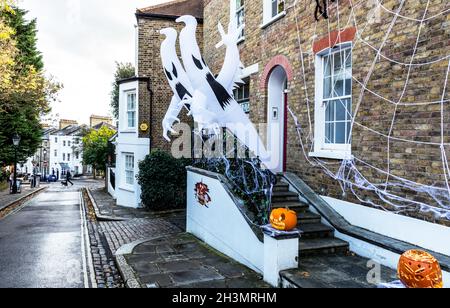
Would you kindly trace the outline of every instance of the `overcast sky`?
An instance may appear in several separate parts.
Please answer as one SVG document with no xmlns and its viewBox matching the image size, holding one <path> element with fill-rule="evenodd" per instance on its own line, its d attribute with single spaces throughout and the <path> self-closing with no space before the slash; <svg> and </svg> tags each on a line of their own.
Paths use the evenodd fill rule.
<svg viewBox="0 0 450 308">
<path fill-rule="evenodd" d="M 54 76 L 65 85 L 60 95 L 60 102 L 53 105 L 53 113 L 59 113 L 61 118 L 72 119 L 88 124 L 90 114 L 107 115 L 111 114 L 109 106 L 111 86 L 115 69 L 115 61 L 134 63 L 135 55 L 135 42 L 134 27 L 136 20 L 134 15 L 136 8 L 141 8 L 168 1 L 169 0 L 20 0 L 19 6 L 30 11 L 27 18 L 37 18 L 38 26 L 38 47 L 43 54 L 47 73 Z"/>
</svg>

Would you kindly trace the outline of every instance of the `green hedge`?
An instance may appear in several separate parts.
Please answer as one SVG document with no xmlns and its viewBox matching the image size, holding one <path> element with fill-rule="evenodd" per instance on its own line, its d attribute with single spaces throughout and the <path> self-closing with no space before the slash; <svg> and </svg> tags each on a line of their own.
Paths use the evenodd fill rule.
<svg viewBox="0 0 450 308">
<path fill-rule="evenodd" d="M 191 160 L 183 159 L 176 159 L 166 152 L 159 150 L 155 150 L 142 161 L 139 163 L 139 173 L 137 178 L 142 190 L 141 198 L 143 205 L 149 209 L 157 211 L 162 211 L 183 208 L 186 204 L 186 168 L 191 162 Z"/>
</svg>

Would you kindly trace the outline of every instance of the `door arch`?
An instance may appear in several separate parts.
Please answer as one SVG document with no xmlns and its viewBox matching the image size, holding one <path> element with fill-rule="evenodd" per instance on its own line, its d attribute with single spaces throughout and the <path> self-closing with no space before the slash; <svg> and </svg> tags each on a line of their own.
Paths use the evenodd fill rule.
<svg viewBox="0 0 450 308">
<path fill-rule="evenodd" d="M 280 65 L 278 65 L 273 68 L 268 77 L 267 88 L 267 104 L 268 108 L 267 109 L 267 147 L 270 152 L 271 158 L 271 163 L 269 167 L 273 172 L 282 172 L 286 171 L 286 155 L 287 133 L 287 93 L 288 75 L 284 68 Z"/>
</svg>

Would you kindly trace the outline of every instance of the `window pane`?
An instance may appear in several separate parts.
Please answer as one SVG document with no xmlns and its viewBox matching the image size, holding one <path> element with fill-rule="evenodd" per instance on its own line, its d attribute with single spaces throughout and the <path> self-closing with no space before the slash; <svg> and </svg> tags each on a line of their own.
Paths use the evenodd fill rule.
<svg viewBox="0 0 450 308">
<path fill-rule="evenodd" d="M 135 127 L 135 112 L 128 112 L 128 127 L 133 128 Z"/>
<path fill-rule="evenodd" d="M 334 143 L 334 123 L 328 123 L 326 124 L 325 125 L 325 142 L 326 144 L 330 144 Z"/>
<path fill-rule="evenodd" d="M 345 144 L 346 142 L 345 136 L 346 134 L 346 128 L 347 122 L 339 122 L 337 123 L 336 124 L 336 138 L 335 143 L 338 144 Z"/>
<path fill-rule="evenodd" d="M 326 77 L 331 76 L 331 58 L 328 56 L 327 55 L 324 59 L 324 76 Z"/>
<path fill-rule="evenodd" d="M 339 97 L 344 95 L 344 82 L 343 75 L 339 75 L 335 77 L 334 91 L 333 96 L 335 97 Z"/>
<path fill-rule="evenodd" d="M 351 54 L 352 55 L 351 49 L 346 49 L 345 54 L 345 58 L 346 68 L 351 68 L 352 66 L 351 64 L 352 62 Z"/>
<path fill-rule="evenodd" d="M 337 100 L 336 102 L 335 100 L 336 110 L 336 121 L 345 121 L 346 119 L 346 101 L 344 100 Z"/>
<path fill-rule="evenodd" d="M 278 13 L 278 0 L 272 0 L 272 17 L 275 17 Z"/>
<path fill-rule="evenodd" d="M 249 97 L 249 86 L 247 83 L 244 87 L 244 99 L 248 99 Z"/>
<path fill-rule="evenodd" d="M 324 80 L 324 98 L 331 98 L 332 96 L 332 78 L 330 77 L 326 77 Z"/>
<path fill-rule="evenodd" d="M 350 78 L 345 80 L 345 94 L 343 95 L 351 95 L 352 93 L 352 78 Z"/>
<path fill-rule="evenodd" d="M 347 99 L 346 102 L 346 108 L 347 116 L 346 120 L 348 121 L 352 121 L 352 101 L 351 99 Z"/>
<path fill-rule="evenodd" d="M 342 57 L 342 52 L 338 52 L 334 54 L 334 70 L 335 72 L 339 72 L 342 68 L 342 62 L 343 64 Z"/>
<path fill-rule="evenodd" d="M 334 105 L 336 105 L 332 102 L 328 102 L 327 104 L 326 113 L 326 121 L 334 121 Z"/>
</svg>

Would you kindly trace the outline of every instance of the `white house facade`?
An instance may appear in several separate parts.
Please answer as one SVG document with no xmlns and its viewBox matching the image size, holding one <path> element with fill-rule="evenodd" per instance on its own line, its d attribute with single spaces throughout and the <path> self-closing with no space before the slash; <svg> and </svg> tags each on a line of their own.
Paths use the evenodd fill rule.
<svg viewBox="0 0 450 308">
<path fill-rule="evenodd" d="M 138 122 L 139 116 L 139 100 L 139 78 L 132 78 L 120 82 L 119 115 L 119 121 L 118 134 L 116 142 L 116 179 L 115 196 L 119 206 L 131 207 L 136 208 L 141 207 L 141 188 L 136 179 L 139 169 L 139 162 L 145 158 L 150 152 L 150 138 L 139 138 L 139 126 Z"/>
<path fill-rule="evenodd" d="M 49 161 L 49 174 L 55 174 L 64 175 L 69 169 L 73 176 L 83 174 L 82 153 L 82 138 L 80 134 L 83 128 L 82 126 L 69 126 L 61 130 L 55 132 L 49 136 L 50 149 L 50 153 L 48 153 Z"/>
</svg>

